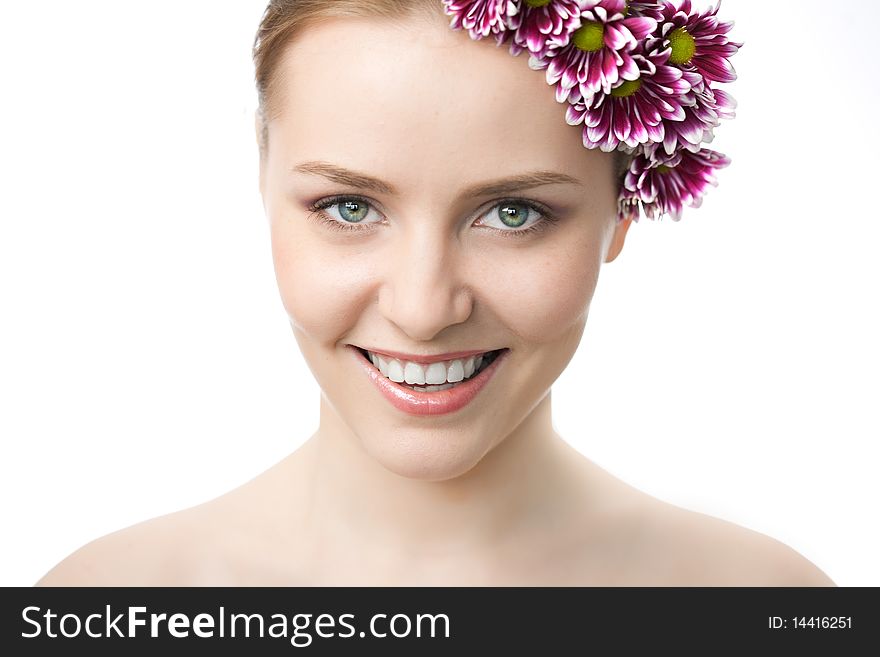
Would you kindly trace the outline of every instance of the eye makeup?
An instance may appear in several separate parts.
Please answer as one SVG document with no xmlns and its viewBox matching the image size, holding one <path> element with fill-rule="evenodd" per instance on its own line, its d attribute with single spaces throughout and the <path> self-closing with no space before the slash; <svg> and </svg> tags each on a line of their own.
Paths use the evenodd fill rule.
<svg viewBox="0 0 880 657">
<path fill-rule="evenodd" d="M 373 208 L 373 204 L 366 198 L 356 195 L 336 195 L 323 198 L 309 205 L 309 219 L 314 221 L 332 230 L 346 232 L 370 232 L 375 229 L 370 227 L 383 222 L 348 222 L 334 218 L 325 210 L 346 202 L 353 202 Z M 478 227 L 486 229 L 495 233 L 500 233 L 503 237 L 517 239 L 538 233 L 549 229 L 558 221 L 558 217 L 545 205 L 531 199 L 517 198 L 506 198 L 489 207 L 489 211 L 480 215 L 481 220 L 493 210 L 506 205 L 513 205 L 527 208 L 539 214 L 539 219 L 526 228 L 506 229 L 497 228 L 480 223 Z"/>
</svg>

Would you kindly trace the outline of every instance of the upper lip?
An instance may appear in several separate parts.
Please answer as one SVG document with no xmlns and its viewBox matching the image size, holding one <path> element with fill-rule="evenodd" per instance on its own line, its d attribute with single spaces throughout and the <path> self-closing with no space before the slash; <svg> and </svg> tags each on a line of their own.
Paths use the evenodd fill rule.
<svg viewBox="0 0 880 657">
<path fill-rule="evenodd" d="M 469 357 L 494 351 L 495 349 L 468 350 L 442 353 L 438 354 L 409 354 L 404 352 L 368 347 L 357 347 L 367 351 L 378 354 L 391 357 L 403 361 L 407 361 L 417 363 L 431 363 Z"/>
</svg>

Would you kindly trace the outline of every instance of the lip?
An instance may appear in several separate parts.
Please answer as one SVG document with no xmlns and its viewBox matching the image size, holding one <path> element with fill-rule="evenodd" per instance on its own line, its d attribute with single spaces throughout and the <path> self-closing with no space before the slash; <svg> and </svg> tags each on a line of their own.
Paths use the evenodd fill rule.
<svg viewBox="0 0 880 657">
<path fill-rule="evenodd" d="M 495 349 L 474 350 L 464 351 L 448 352 L 440 354 L 422 355 L 393 351 L 377 349 L 355 345 L 351 345 L 374 353 L 404 361 L 408 361 L 425 365 L 437 362 L 452 360 L 459 358 L 463 358 L 495 351 Z"/>
<path fill-rule="evenodd" d="M 506 348 L 502 350 L 492 363 L 476 376 L 450 389 L 434 392 L 423 392 L 412 390 L 388 379 L 379 372 L 371 362 L 366 359 L 356 346 L 348 345 L 348 349 L 376 388 L 395 408 L 406 413 L 419 416 L 448 414 L 455 412 L 470 404 L 491 379 L 500 366 L 505 360 L 511 349 Z M 467 353 L 485 353 L 477 351 Z"/>
</svg>

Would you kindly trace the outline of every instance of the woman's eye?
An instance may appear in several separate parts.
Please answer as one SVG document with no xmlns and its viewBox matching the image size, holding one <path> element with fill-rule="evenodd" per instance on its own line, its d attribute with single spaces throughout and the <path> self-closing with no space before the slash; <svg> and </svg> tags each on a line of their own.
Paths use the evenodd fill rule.
<svg viewBox="0 0 880 657">
<path fill-rule="evenodd" d="M 530 203 L 518 201 L 506 201 L 493 206 L 480 222 L 482 224 L 494 229 L 506 232 L 517 232 L 527 230 L 544 219 L 548 219 L 548 214 Z"/>
<path fill-rule="evenodd" d="M 478 221 L 478 225 L 505 236 L 516 237 L 526 236 L 549 227 L 556 219 L 550 211 L 534 202 L 523 200 L 509 199 L 493 205 Z M 311 216 L 331 229 L 347 231 L 369 230 L 371 226 L 382 222 L 383 216 L 377 212 L 371 203 L 364 198 L 348 196 L 335 196 L 317 201 L 308 209 L 312 211 Z M 374 222 L 368 220 L 371 211 L 375 212 L 377 218 Z"/>
<path fill-rule="evenodd" d="M 374 223 L 375 222 L 365 221 L 369 215 L 372 207 L 366 200 L 355 197 L 347 197 L 343 198 L 336 198 L 330 199 L 317 203 L 313 209 L 315 211 L 321 211 L 331 217 L 337 222 L 343 225 L 348 224 Z"/>
<path fill-rule="evenodd" d="M 510 199 L 493 205 L 480 221 L 481 224 L 506 237 L 523 237 L 551 227 L 557 220 L 550 210 L 533 201 Z"/>
</svg>

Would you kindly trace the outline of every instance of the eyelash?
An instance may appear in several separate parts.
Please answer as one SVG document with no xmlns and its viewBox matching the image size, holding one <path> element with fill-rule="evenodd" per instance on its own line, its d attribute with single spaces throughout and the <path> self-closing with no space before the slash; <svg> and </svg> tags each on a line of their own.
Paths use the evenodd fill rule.
<svg viewBox="0 0 880 657">
<path fill-rule="evenodd" d="M 373 204 L 365 198 L 355 195 L 337 195 L 318 200 L 309 207 L 310 213 L 309 218 L 318 221 L 331 229 L 345 232 L 371 230 L 356 223 L 338 221 L 328 216 L 323 210 L 345 201 L 357 201 L 373 208 Z M 525 229 L 515 229 L 507 230 L 499 229 L 489 226 L 483 226 L 493 232 L 499 233 L 506 237 L 518 238 L 540 232 L 549 228 L 558 220 L 547 207 L 532 200 L 521 198 L 505 198 L 489 208 L 491 210 L 508 203 L 524 206 L 536 211 L 541 215 L 541 219 Z M 481 215 L 485 216 L 488 212 Z"/>
</svg>

